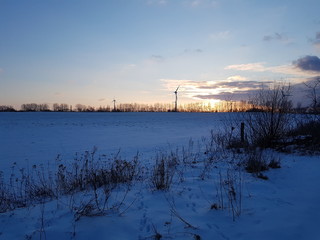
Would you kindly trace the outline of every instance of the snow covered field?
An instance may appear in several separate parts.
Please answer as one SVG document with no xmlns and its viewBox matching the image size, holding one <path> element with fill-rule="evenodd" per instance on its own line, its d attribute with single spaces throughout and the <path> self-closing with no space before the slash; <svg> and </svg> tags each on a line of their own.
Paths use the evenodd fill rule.
<svg viewBox="0 0 320 240">
<path fill-rule="evenodd" d="M 96 146 L 100 153 L 108 154 L 117 152 L 121 149 L 121 154 L 130 156 L 134 155 L 138 151 L 144 154 L 152 153 L 157 149 L 166 148 L 170 145 L 182 145 L 187 143 L 190 138 L 197 139 L 210 134 L 210 130 L 219 128 L 227 118 L 227 114 L 221 113 L 217 114 L 203 113 L 155 113 L 45 113 L 0 113 L 0 132 L 1 136 L 0 141 L 0 168 L 4 169 L 8 169 L 14 161 L 22 164 L 27 162 L 30 164 L 42 162 L 53 161 L 59 153 L 64 158 L 73 157 L 76 152 L 80 153 L 89 150 Z"/>
<path fill-rule="evenodd" d="M 36 204 L 0 214 L 0 239 L 222 239 L 280 239 L 306 239 L 315 240 L 320 239 L 319 223 L 320 215 L 320 192 L 319 183 L 320 161 L 319 156 L 302 156 L 267 152 L 267 156 L 281 158 L 281 168 L 269 170 L 265 174 L 270 180 L 262 180 L 238 169 L 237 164 L 247 156 L 236 154 L 216 153 L 210 157 L 203 152 L 204 145 L 208 142 L 210 130 L 218 131 L 228 119 L 228 114 L 186 113 L 0 113 L 0 171 L 10 176 L 12 162 L 16 162 L 20 166 L 54 162 L 58 154 L 66 161 L 73 158 L 75 154 L 91 151 L 95 145 L 98 150 L 97 154 L 115 154 L 120 148 L 122 158 L 131 159 L 139 151 L 143 168 L 150 172 L 155 161 L 157 152 L 175 152 L 180 159 L 179 170 L 175 175 L 170 189 L 166 191 L 156 191 L 147 177 L 140 181 L 135 182 L 128 192 L 123 192 L 121 187 L 112 192 L 111 202 L 125 199 L 119 209 L 108 209 L 103 216 L 84 216 L 77 219 L 70 206 L 81 204 L 91 197 L 89 192 L 62 197 L 40 204 Z M 184 166 L 182 160 L 183 150 L 189 151 Z M 220 209 L 222 202 L 225 207 Z M 237 212 L 239 216 L 232 217 Z"/>
</svg>

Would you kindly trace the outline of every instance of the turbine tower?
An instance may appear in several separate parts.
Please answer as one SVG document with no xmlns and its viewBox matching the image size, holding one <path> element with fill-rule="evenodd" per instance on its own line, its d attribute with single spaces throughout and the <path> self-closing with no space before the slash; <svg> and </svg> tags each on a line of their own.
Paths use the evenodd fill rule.
<svg viewBox="0 0 320 240">
<path fill-rule="evenodd" d="M 112 102 L 114 103 L 114 106 L 113 111 L 116 112 L 116 100 L 114 98 Z"/>
<path fill-rule="evenodd" d="M 175 95 L 175 107 L 174 111 L 177 112 L 177 107 L 178 95 L 177 97 L 179 86 L 180 88 L 180 84 L 175 91 L 174 93 Z"/>
</svg>

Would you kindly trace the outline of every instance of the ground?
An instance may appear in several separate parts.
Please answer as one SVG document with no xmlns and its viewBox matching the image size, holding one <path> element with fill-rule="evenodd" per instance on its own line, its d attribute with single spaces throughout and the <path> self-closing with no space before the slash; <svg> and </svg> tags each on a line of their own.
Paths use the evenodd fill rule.
<svg viewBox="0 0 320 240">
<path fill-rule="evenodd" d="M 32 147 L 26 154 L 29 164 L 33 157 L 40 156 L 47 148 L 50 156 L 61 148 L 49 149 L 48 148 L 63 143 L 71 150 L 78 149 L 79 153 L 87 142 L 93 142 L 96 134 L 100 145 L 104 135 L 98 132 L 99 128 L 105 135 L 108 129 L 122 129 L 122 138 L 128 131 L 130 136 L 139 136 L 131 147 L 140 145 L 139 158 L 141 162 L 139 169 L 144 171 L 143 178 L 134 180 L 130 188 L 121 185 L 113 190 L 109 203 L 110 207 L 100 215 L 84 214 L 78 217 L 76 209 L 82 207 L 92 198 L 92 190 L 65 196 L 9 211 L 0 214 L 0 239 L 154 239 L 267 239 L 306 239 L 315 240 L 319 238 L 318 221 L 320 217 L 320 191 L 318 183 L 320 168 L 320 156 L 305 156 L 297 154 L 286 154 L 268 151 L 264 154 L 281 159 L 281 169 L 272 169 L 263 173 L 269 180 L 264 180 L 244 171 L 240 164 L 246 155 L 235 153 L 231 154 L 215 152 L 210 158 L 203 150 L 203 146 L 209 137 L 206 133 L 220 122 L 221 116 L 217 118 L 213 115 L 188 115 L 184 116 L 184 123 L 195 137 L 192 141 L 180 125 L 179 118 L 162 115 L 152 119 L 136 115 L 112 121 L 114 126 L 110 127 L 110 122 L 92 120 L 90 116 L 83 120 L 64 116 L 63 120 L 38 118 L 36 122 L 33 117 L 26 121 L 18 121 L 26 116 L 7 117 L 11 121 L 2 119 L 1 131 L 8 137 L 15 137 L 6 141 L 2 140 L 2 161 L 6 155 L 12 161 L 13 156 L 22 156 L 23 152 L 14 153 L 12 145 L 15 141 Z M 156 190 L 150 179 L 156 156 L 160 152 L 170 153 L 175 152 L 180 161 L 169 189 L 160 191 Z M 4 174 L 10 174 L 9 163 L 1 163 Z M 135 150 L 125 152 L 125 158 L 131 160 Z M 107 154 L 107 149 L 97 149 L 97 156 Z M 187 160 L 182 160 L 183 150 L 190 150 Z M 119 207 L 111 208 L 112 204 L 123 201 Z M 164 136 L 168 133 L 177 134 L 168 138 Z M 72 135 L 76 135 L 71 142 L 67 141 Z M 151 131 L 140 131 L 143 126 Z M 90 139 L 80 138 L 85 133 Z M 18 149 L 28 149 L 23 146 L 17 146 Z M 150 137 L 144 140 L 143 133 Z M 41 143 L 40 137 L 48 140 Z M 155 140 L 159 147 L 151 142 Z M 40 159 L 34 159 L 38 165 Z M 127 125 L 122 125 L 125 118 Z M 62 156 L 68 159 L 67 153 Z M 161 119 L 156 123 L 154 119 Z M 25 164 L 24 160 L 19 164 Z"/>
</svg>

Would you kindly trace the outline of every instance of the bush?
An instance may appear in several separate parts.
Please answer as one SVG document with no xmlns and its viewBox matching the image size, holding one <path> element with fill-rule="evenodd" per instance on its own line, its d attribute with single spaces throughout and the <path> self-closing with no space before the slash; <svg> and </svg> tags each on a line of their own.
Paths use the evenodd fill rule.
<svg viewBox="0 0 320 240">
<path fill-rule="evenodd" d="M 96 148 L 91 152 L 87 151 L 80 156 L 76 155 L 73 162 L 67 164 L 63 163 L 59 156 L 57 159 L 57 167 L 55 172 L 53 166 L 46 169 L 42 166 L 33 165 L 31 169 L 19 169 L 19 174 L 16 173 L 16 166 L 12 166 L 12 172 L 9 180 L 6 180 L 0 171 L 0 212 L 5 212 L 17 208 L 27 206 L 34 203 L 38 203 L 65 195 L 71 195 L 83 191 L 93 191 L 95 195 L 94 199 L 98 199 L 97 192 L 104 194 L 107 201 L 109 196 L 114 189 L 121 184 L 127 186 L 128 190 L 132 182 L 137 175 L 138 165 L 138 156 L 134 157 L 133 161 L 122 160 L 118 154 L 112 158 L 105 161 L 101 159 L 96 160 Z"/>
<path fill-rule="evenodd" d="M 178 159 L 176 154 L 172 153 L 168 155 L 169 154 L 165 154 L 161 153 L 163 154 L 158 154 L 156 157 L 156 163 L 152 170 L 151 181 L 152 185 L 154 186 L 156 190 L 167 190 L 171 187 L 172 181 L 176 171 L 176 167 L 178 163 Z"/>
<path fill-rule="evenodd" d="M 298 124 L 298 126 L 291 131 L 290 131 L 288 135 L 296 138 L 295 141 L 298 144 L 303 145 L 320 145 L 320 120 L 312 120 L 310 121 Z"/>
<path fill-rule="evenodd" d="M 274 156 L 269 153 L 266 154 L 262 149 L 254 149 L 248 153 L 248 157 L 246 162 L 245 163 L 245 168 L 247 172 L 255 174 L 257 177 L 267 180 L 265 179 L 269 179 L 264 175 L 261 172 L 269 170 L 271 168 L 275 169 L 277 168 L 281 168 L 280 159 Z"/>
<path fill-rule="evenodd" d="M 247 172 L 252 173 L 260 173 L 260 172 L 268 170 L 268 165 L 262 153 L 262 151 L 258 150 L 254 150 L 248 154 L 248 160 L 247 160 L 245 168 Z"/>
<path fill-rule="evenodd" d="M 290 129 L 291 117 L 291 107 L 292 103 L 288 99 L 290 91 L 290 86 L 283 86 L 279 84 L 275 84 L 272 88 L 261 89 L 251 100 L 253 107 L 260 109 L 260 112 L 247 112 L 243 114 L 242 120 L 245 124 L 247 131 L 247 136 L 249 141 L 252 145 L 265 148 L 268 147 L 274 147 L 280 139 L 284 138 Z"/>
</svg>

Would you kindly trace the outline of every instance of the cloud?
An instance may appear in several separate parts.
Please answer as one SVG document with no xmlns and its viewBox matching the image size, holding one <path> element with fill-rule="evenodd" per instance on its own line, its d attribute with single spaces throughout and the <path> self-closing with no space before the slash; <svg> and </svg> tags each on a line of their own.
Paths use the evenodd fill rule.
<svg viewBox="0 0 320 240">
<path fill-rule="evenodd" d="M 228 30 L 224 31 L 223 31 L 216 33 L 210 34 L 210 39 L 215 40 L 225 40 L 230 38 L 231 36 L 231 32 Z"/>
<path fill-rule="evenodd" d="M 269 42 L 272 41 L 279 41 L 287 43 L 289 42 L 289 38 L 283 33 L 279 33 L 277 32 L 275 33 L 270 35 L 266 35 L 263 37 L 263 41 Z"/>
<path fill-rule="evenodd" d="M 265 81 L 263 82 L 259 81 L 255 81 L 243 80 L 247 78 L 239 76 L 231 76 L 225 80 L 209 81 L 180 80 L 170 79 L 161 79 L 166 89 L 165 90 L 169 92 L 175 90 L 176 86 L 180 85 L 180 94 L 187 98 L 196 99 L 207 99 L 230 100 L 241 100 L 248 99 L 248 96 L 254 92 L 260 89 L 262 85 L 268 85 L 274 83 L 271 81 Z M 244 79 L 242 80 L 237 80 L 235 79 Z"/>
<path fill-rule="evenodd" d="M 217 7 L 218 5 L 218 1 L 212 0 L 189 0 L 185 2 L 187 5 L 193 7 L 191 8 L 202 7 L 207 7 L 205 8 L 212 7 Z"/>
<path fill-rule="evenodd" d="M 158 62 L 163 62 L 164 61 L 164 57 L 160 55 L 152 55 L 151 57 L 151 61 Z"/>
<path fill-rule="evenodd" d="M 257 63 L 239 64 L 234 65 L 230 65 L 224 68 L 224 69 L 228 70 L 232 69 L 232 70 L 249 71 L 254 71 L 261 72 L 266 71 L 265 63 L 263 62 L 257 62 Z"/>
<path fill-rule="evenodd" d="M 248 99 L 249 96 L 253 94 L 253 91 L 238 91 L 234 92 L 222 92 L 218 94 L 199 95 L 195 95 L 194 97 L 199 99 L 208 100 L 216 99 L 217 100 L 226 100 L 239 101 Z"/>
<path fill-rule="evenodd" d="M 147 0 L 147 4 L 150 5 L 167 5 L 168 1 L 166 0 Z"/>
<path fill-rule="evenodd" d="M 227 80 L 234 81 L 243 81 L 247 80 L 247 78 L 239 75 L 234 75 L 236 76 L 231 76 L 227 78 Z"/>
<path fill-rule="evenodd" d="M 107 100 L 105 98 L 101 98 L 97 100 L 101 102 Z"/>
<path fill-rule="evenodd" d="M 186 49 L 185 48 L 184 53 L 188 54 L 186 53 L 201 53 L 204 51 L 202 49 L 198 48 L 196 49 Z"/>
<path fill-rule="evenodd" d="M 196 7 L 200 5 L 201 4 L 201 0 L 195 0 L 190 3 L 192 7 Z"/>
<path fill-rule="evenodd" d="M 257 89 L 261 88 L 262 84 L 270 84 L 273 82 L 271 81 L 263 81 L 265 82 L 257 81 L 221 81 L 209 86 L 201 86 L 198 88 L 205 89 L 214 89 L 218 88 L 237 89 L 250 90 Z"/>
<path fill-rule="evenodd" d="M 232 75 L 224 79 L 209 81 L 182 80 L 176 79 L 161 79 L 165 91 L 172 92 L 179 85 L 181 85 L 180 90 L 180 96 L 186 99 L 203 100 L 210 99 L 239 101 L 248 99 L 249 96 L 257 93 L 262 86 L 270 86 L 274 83 L 275 79 L 279 80 L 283 79 L 290 82 L 291 86 L 298 86 L 307 80 L 312 78 L 319 77 L 320 67 L 320 59 L 316 56 L 306 56 L 290 63 L 286 65 L 273 66 L 269 66 L 264 62 L 260 62 L 241 64 L 236 64 L 227 66 L 223 69 L 229 70 L 254 72 L 263 73 L 265 72 L 272 73 L 272 75 L 268 74 L 269 77 L 262 81 L 258 81 L 240 75 Z M 299 101 L 303 101 L 300 94 L 295 101 L 299 98 Z"/>
<path fill-rule="evenodd" d="M 313 39 L 311 39 L 311 41 L 316 48 L 320 49 L 320 32 L 317 32 L 315 38 Z"/>
<path fill-rule="evenodd" d="M 303 71 L 320 72 L 320 59 L 316 56 L 310 56 L 308 55 L 302 58 L 300 58 L 292 63 L 297 68 Z"/>
<path fill-rule="evenodd" d="M 268 72 L 286 75 L 291 75 L 295 77 L 297 81 L 301 78 L 311 77 L 317 75 L 315 74 L 318 74 L 313 71 L 306 71 L 303 69 L 296 66 L 296 61 L 295 61 L 290 64 L 284 65 L 275 66 L 267 67 L 265 62 L 261 62 L 244 64 L 238 64 L 226 66 L 224 69 L 227 70 L 245 71 L 258 72 Z"/>
</svg>

